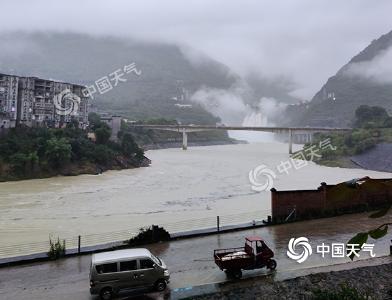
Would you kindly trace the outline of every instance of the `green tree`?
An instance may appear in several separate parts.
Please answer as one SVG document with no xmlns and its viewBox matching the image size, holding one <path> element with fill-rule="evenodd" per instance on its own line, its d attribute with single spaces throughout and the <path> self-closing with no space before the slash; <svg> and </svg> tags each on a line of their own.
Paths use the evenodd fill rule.
<svg viewBox="0 0 392 300">
<path fill-rule="evenodd" d="M 140 148 L 134 140 L 132 135 L 129 133 L 125 133 L 121 135 L 121 148 L 124 155 L 129 156 L 133 156 L 140 160 L 144 157 L 144 153 L 143 149 Z"/>
<path fill-rule="evenodd" d="M 96 143 L 99 144 L 105 144 L 109 141 L 111 134 L 111 129 L 105 124 L 102 125 L 94 130 L 94 131 L 96 138 Z"/>
<path fill-rule="evenodd" d="M 88 114 L 89 125 L 92 130 L 94 130 L 96 128 L 100 127 L 101 123 L 101 118 L 99 114 L 92 112 Z"/>
<path fill-rule="evenodd" d="M 392 117 L 387 117 L 389 118 L 386 118 L 383 124 L 383 127 L 388 128 L 392 128 Z"/>
<path fill-rule="evenodd" d="M 29 156 L 23 153 L 16 153 L 12 155 L 11 155 L 9 159 L 10 162 L 12 166 L 13 171 L 18 174 L 22 174 L 25 172 L 26 166 L 29 160 Z"/>
<path fill-rule="evenodd" d="M 66 128 L 72 128 L 74 129 L 79 128 L 79 122 L 74 116 L 68 124 L 67 122 Z"/>
<path fill-rule="evenodd" d="M 366 127 L 368 128 L 381 127 L 385 121 L 389 116 L 385 108 L 376 106 L 361 105 L 356 109 L 355 114 L 355 126 L 358 127 Z"/>
<path fill-rule="evenodd" d="M 45 154 L 47 159 L 49 163 L 52 167 L 59 167 L 70 161 L 71 156 L 71 152 L 72 148 L 67 139 L 63 138 L 57 139 L 59 138 L 51 138 L 51 139 L 47 141 Z"/>
<path fill-rule="evenodd" d="M 100 164 L 105 165 L 109 164 L 112 159 L 113 161 L 114 155 L 114 154 L 112 150 L 106 146 L 104 145 L 96 145 L 93 154 L 95 161 Z"/>
</svg>

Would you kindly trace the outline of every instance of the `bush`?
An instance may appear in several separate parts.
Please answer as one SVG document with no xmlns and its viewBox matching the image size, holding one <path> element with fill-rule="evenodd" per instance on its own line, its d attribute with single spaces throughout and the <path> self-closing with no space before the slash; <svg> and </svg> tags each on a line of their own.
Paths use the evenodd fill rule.
<svg viewBox="0 0 392 300">
<path fill-rule="evenodd" d="M 392 128 L 392 117 L 387 117 L 389 118 L 386 118 L 383 124 L 383 127 L 386 128 Z"/>
<path fill-rule="evenodd" d="M 52 167 L 58 167 L 65 164 L 66 163 L 70 160 L 72 147 L 71 146 L 66 138 L 61 138 L 59 139 L 54 137 L 54 138 L 49 139 L 47 142 L 46 148 L 46 152 L 45 153 L 48 160 L 48 161 Z"/>
<path fill-rule="evenodd" d="M 109 141 L 111 134 L 111 129 L 105 124 L 100 127 L 94 130 L 96 137 L 96 143 L 99 144 L 105 144 Z"/>
<path fill-rule="evenodd" d="M 17 174 L 29 173 L 37 163 L 38 163 L 39 159 L 36 152 L 33 152 L 28 154 L 22 153 L 16 153 L 10 156 L 9 159 L 13 171 Z"/>
<path fill-rule="evenodd" d="M 168 231 L 166 231 L 163 227 L 155 226 L 157 225 L 153 225 L 150 227 L 144 228 L 140 228 L 139 230 L 139 234 L 129 240 L 128 243 L 132 245 L 135 244 L 149 243 L 162 241 L 166 241 L 170 239 L 170 235 Z"/>
<path fill-rule="evenodd" d="M 363 127 L 370 128 L 381 127 L 387 118 L 389 117 L 387 111 L 382 107 L 375 106 L 361 105 L 356 109 L 355 114 L 356 119 L 355 122 L 355 126 L 358 127 Z"/>
<path fill-rule="evenodd" d="M 55 260 L 65 256 L 66 249 L 65 240 L 60 241 L 59 237 L 58 236 L 57 241 L 52 240 L 51 236 L 49 239 L 49 242 L 50 246 L 49 251 L 47 254 L 49 258 Z"/>
<path fill-rule="evenodd" d="M 373 138 L 369 138 L 359 142 L 358 142 L 354 149 L 355 154 L 359 154 L 364 152 L 372 148 L 377 144 L 377 140 Z"/>
<path fill-rule="evenodd" d="M 102 165 L 106 165 L 110 163 L 113 159 L 114 158 L 114 154 L 112 150 L 106 146 L 104 145 L 96 145 L 94 153 L 94 158 L 97 163 Z"/>
</svg>

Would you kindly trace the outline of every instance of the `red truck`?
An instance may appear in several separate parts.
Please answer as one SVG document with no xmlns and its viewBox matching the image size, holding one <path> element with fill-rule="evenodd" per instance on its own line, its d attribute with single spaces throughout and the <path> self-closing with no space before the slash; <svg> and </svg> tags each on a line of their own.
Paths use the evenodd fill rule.
<svg viewBox="0 0 392 300">
<path fill-rule="evenodd" d="M 214 260 L 216 264 L 220 269 L 225 271 L 228 277 L 234 278 L 238 279 L 242 277 L 242 270 L 251 270 L 265 267 L 271 270 L 275 269 L 277 265 L 276 261 L 273 259 L 274 253 L 265 243 L 260 237 L 254 236 L 245 238 L 245 246 L 236 248 L 218 249 L 214 250 Z"/>
</svg>

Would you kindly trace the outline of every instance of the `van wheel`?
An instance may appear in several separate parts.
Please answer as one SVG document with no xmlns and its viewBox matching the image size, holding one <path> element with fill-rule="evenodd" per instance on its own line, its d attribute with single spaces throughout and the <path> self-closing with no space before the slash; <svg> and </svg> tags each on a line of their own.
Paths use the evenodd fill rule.
<svg viewBox="0 0 392 300">
<path fill-rule="evenodd" d="M 103 288 L 100 292 L 100 298 L 103 300 L 108 300 L 112 299 L 113 295 L 113 292 L 111 288 Z"/>
<path fill-rule="evenodd" d="M 155 289 L 160 292 L 164 291 L 165 290 L 167 286 L 166 281 L 161 279 L 162 280 L 158 280 L 155 285 Z"/>
</svg>

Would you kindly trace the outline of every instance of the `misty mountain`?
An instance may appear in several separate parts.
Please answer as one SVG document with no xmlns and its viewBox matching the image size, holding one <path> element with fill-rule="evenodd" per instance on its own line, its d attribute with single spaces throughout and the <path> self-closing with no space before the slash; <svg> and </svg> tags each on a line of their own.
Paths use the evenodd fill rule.
<svg viewBox="0 0 392 300">
<path fill-rule="evenodd" d="M 70 33 L 26 33 L 15 32 L 0 35 L 0 72 L 28 76 L 34 76 L 87 85 L 91 85 L 99 79 L 132 63 L 136 63 L 136 69 L 142 71 L 140 76 L 130 73 L 123 76 L 126 80 L 104 94 L 95 93 L 92 102 L 94 107 L 99 111 L 105 111 L 122 115 L 131 119 L 160 118 L 158 117 L 172 118 L 188 123 L 205 123 L 214 124 L 220 120 L 215 117 L 198 104 L 189 102 L 190 95 L 201 87 L 227 89 L 237 80 L 237 76 L 232 73 L 227 67 L 207 57 L 179 47 L 174 45 L 125 40 L 107 37 L 100 37 Z"/>
<path fill-rule="evenodd" d="M 289 94 L 295 88 L 295 84 L 291 82 L 287 78 L 268 79 L 261 76 L 255 73 L 250 73 L 244 79 L 250 88 L 253 93 L 253 102 L 260 100 L 262 97 L 275 99 L 279 102 L 287 104 L 293 104 L 297 103 L 302 100 Z"/>
<path fill-rule="evenodd" d="M 333 76 L 326 82 L 319 92 L 318 91 L 309 104 L 290 108 L 289 111 L 294 115 L 292 123 L 296 125 L 337 126 L 351 126 L 355 111 L 357 107 L 364 104 L 385 107 L 390 113 L 392 109 L 392 31 L 372 41 L 370 45 L 354 57 Z"/>
</svg>

